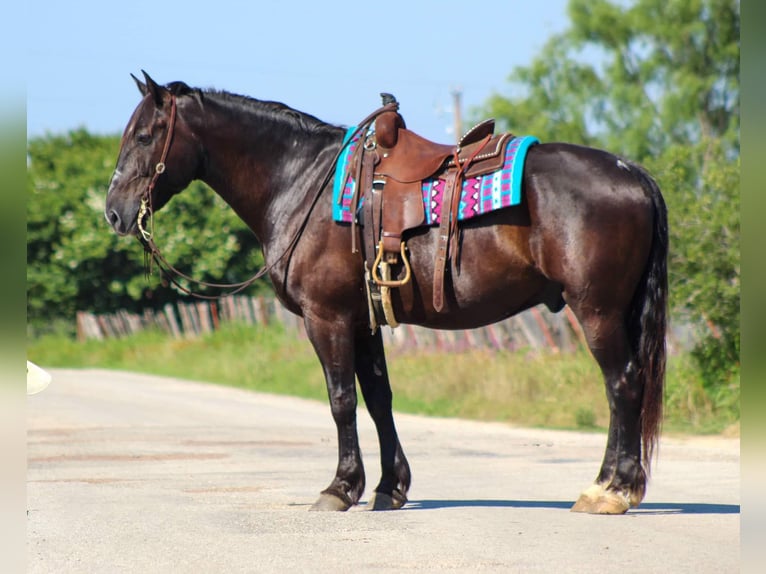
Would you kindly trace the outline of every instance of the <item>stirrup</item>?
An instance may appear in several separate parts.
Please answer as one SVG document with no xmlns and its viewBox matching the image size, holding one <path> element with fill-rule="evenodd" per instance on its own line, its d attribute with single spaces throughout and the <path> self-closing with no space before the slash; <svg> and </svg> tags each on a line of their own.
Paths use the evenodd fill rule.
<svg viewBox="0 0 766 574">
<path fill-rule="evenodd" d="M 381 262 L 383 253 L 383 241 L 381 240 L 378 245 L 378 252 L 372 268 L 372 278 L 378 285 L 388 287 L 400 287 L 408 283 L 411 278 L 411 269 L 410 264 L 406 255 L 406 246 L 404 241 L 400 241 L 400 252 L 405 269 L 405 277 L 400 280 L 388 280 L 381 278 L 378 272 L 378 268 Z"/>
</svg>

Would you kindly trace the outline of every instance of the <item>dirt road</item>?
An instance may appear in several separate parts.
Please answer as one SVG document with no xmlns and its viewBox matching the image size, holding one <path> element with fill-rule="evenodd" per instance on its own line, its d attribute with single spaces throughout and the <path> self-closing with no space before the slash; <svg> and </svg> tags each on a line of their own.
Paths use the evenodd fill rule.
<svg viewBox="0 0 766 574">
<path fill-rule="evenodd" d="M 663 439 L 645 503 L 623 517 L 570 514 L 569 507 L 599 470 L 605 435 L 512 428 L 506 425 L 397 415 L 398 429 L 414 475 L 409 504 L 400 512 L 365 513 L 363 504 L 346 513 L 309 513 L 307 508 L 331 479 L 336 463 L 335 431 L 328 405 L 173 379 L 107 371 L 54 370 L 50 388 L 28 399 L 28 572 L 75 573 L 401 572 L 635 572 L 739 572 L 739 439 Z M 366 463 L 368 490 L 376 484 L 379 472 L 376 437 L 366 412 L 359 412 L 360 438 Z"/>
</svg>

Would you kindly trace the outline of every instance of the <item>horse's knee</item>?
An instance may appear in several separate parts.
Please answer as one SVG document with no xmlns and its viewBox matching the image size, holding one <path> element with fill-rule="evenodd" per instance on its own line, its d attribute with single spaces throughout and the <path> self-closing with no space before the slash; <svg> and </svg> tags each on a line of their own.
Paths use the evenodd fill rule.
<svg viewBox="0 0 766 574">
<path fill-rule="evenodd" d="M 352 422 L 355 418 L 357 403 L 356 393 L 352 392 L 339 392 L 330 393 L 330 405 L 333 418 L 337 424 L 344 424 Z"/>
</svg>

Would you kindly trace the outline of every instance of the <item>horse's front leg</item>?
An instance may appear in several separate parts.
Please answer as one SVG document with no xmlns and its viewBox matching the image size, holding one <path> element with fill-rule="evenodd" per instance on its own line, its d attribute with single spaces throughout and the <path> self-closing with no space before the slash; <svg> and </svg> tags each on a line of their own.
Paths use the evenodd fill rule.
<svg viewBox="0 0 766 574">
<path fill-rule="evenodd" d="M 380 328 L 372 335 L 366 326 L 357 336 L 355 347 L 355 368 L 367 408 L 376 426 L 380 449 L 381 471 L 381 479 L 369 501 L 368 508 L 372 510 L 387 510 L 401 508 L 407 501 L 407 494 L 411 480 L 410 469 L 397 435 L 392 412 L 392 394 L 388 376 L 382 338 Z"/>
<path fill-rule="evenodd" d="M 333 511 L 344 511 L 358 503 L 365 486 L 365 478 L 359 445 L 356 421 L 357 398 L 355 385 L 353 328 L 350 321 L 340 315 L 332 320 L 307 316 L 304 320 L 308 336 L 312 343 L 322 365 L 325 377 L 332 414 L 337 428 L 338 446 L 338 464 L 335 477 L 310 510 Z"/>
</svg>

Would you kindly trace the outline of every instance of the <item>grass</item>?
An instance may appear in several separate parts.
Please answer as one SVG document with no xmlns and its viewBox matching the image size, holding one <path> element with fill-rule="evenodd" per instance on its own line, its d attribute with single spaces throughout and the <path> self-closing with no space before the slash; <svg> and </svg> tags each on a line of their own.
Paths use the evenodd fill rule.
<svg viewBox="0 0 766 574">
<path fill-rule="evenodd" d="M 417 354 L 389 354 L 389 368 L 396 410 L 403 412 L 506 422 L 526 426 L 600 431 L 608 425 L 608 408 L 600 372 L 595 362 L 586 351 L 568 354 L 475 350 L 465 353 L 443 354 L 421 352 Z M 261 391 L 298 396 L 327 401 L 322 371 L 310 343 L 276 325 L 267 328 L 228 324 L 221 331 L 196 339 L 175 340 L 154 331 L 119 340 L 78 342 L 61 336 L 44 337 L 28 344 L 28 358 L 44 366 L 79 368 L 96 367 L 180 377 Z M 720 433 L 738 423 L 738 387 L 713 400 L 705 392 L 689 356 L 682 355 L 669 358 L 664 431 L 687 433 Z"/>
<path fill-rule="evenodd" d="M 321 370 L 308 342 L 291 336 L 280 327 L 256 329 L 230 324 L 218 332 L 196 339 L 172 339 L 158 332 L 148 331 L 140 335 L 100 342 L 91 340 L 82 343 L 63 337 L 43 337 L 28 346 L 28 357 L 39 364 L 51 367 L 96 367 L 171 376 L 223 384 L 247 389 L 321 399 L 326 397 Z"/>
</svg>

